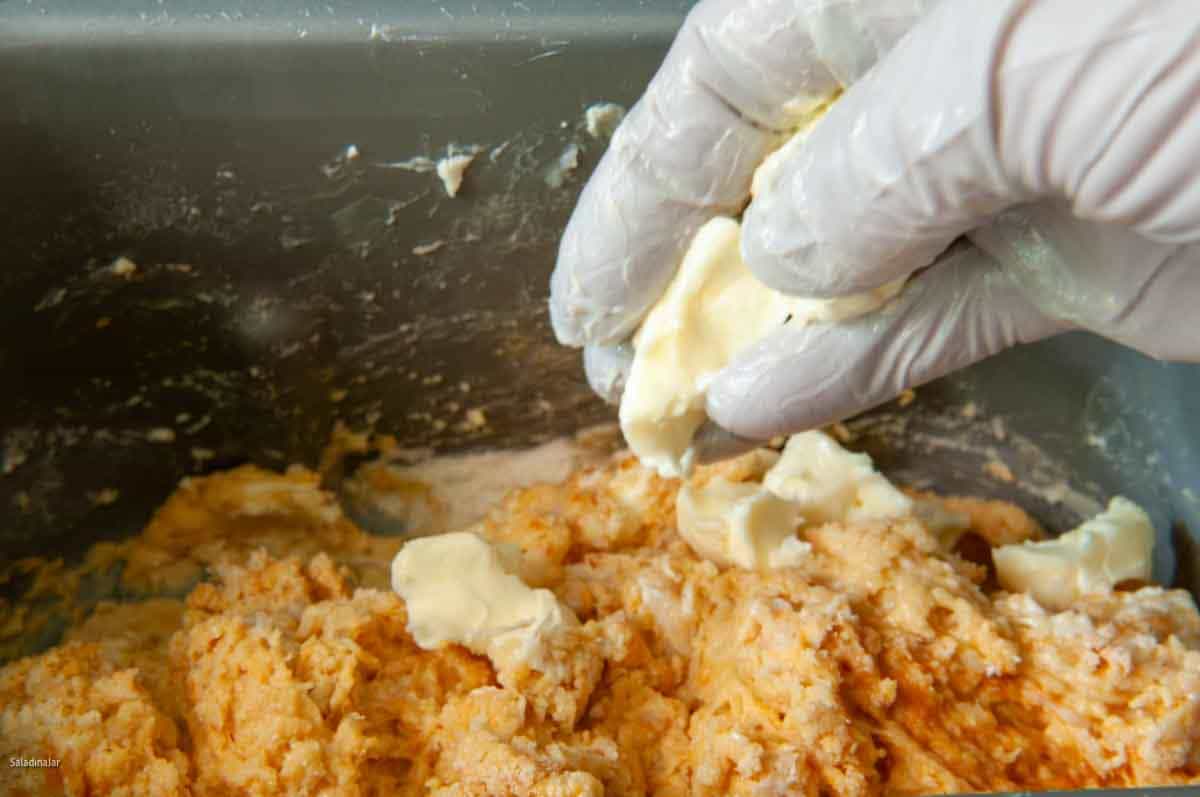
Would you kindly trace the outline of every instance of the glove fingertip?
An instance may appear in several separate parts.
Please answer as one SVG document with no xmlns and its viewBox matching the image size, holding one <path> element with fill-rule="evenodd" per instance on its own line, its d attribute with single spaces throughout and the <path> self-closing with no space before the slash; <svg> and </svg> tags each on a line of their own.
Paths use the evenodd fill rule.
<svg viewBox="0 0 1200 797">
<path fill-rule="evenodd" d="M 780 434 L 790 433 L 802 427 L 805 418 L 792 418 L 782 410 L 787 395 L 779 375 L 792 368 L 803 343 L 803 329 L 799 334 L 787 331 L 774 335 L 742 352 L 713 379 L 706 392 L 706 411 L 712 421 L 729 432 L 743 438 L 765 440 Z"/>
<path fill-rule="evenodd" d="M 590 345 L 584 348 L 583 358 L 585 374 L 592 390 L 610 405 L 619 405 L 633 361 L 634 352 L 631 344 L 626 342 L 612 346 Z"/>
<path fill-rule="evenodd" d="M 561 345 L 579 347 L 582 343 L 579 324 L 569 308 L 569 300 L 561 284 L 566 278 L 564 269 L 560 264 L 552 274 L 550 282 L 549 316 L 551 328 L 556 339 Z"/>
</svg>

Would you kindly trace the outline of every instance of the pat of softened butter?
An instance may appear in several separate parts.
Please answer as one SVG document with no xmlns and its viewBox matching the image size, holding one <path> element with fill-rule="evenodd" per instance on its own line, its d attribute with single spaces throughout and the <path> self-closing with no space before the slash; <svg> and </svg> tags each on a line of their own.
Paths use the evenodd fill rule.
<svg viewBox="0 0 1200 797">
<path fill-rule="evenodd" d="M 516 553 L 506 547 L 492 545 L 472 532 L 458 532 L 409 541 L 392 562 L 392 587 L 406 602 L 409 631 L 419 647 L 428 650 L 456 643 L 490 659 L 499 668 L 530 658 L 544 635 L 578 624 L 576 617 L 549 590 L 529 588 L 517 575 Z"/>
<path fill-rule="evenodd" d="M 1155 532 L 1149 517 L 1139 506 L 1122 497 L 1114 497 L 1104 512 L 1069 532 L 1051 540 L 1002 546 L 992 551 L 1000 584 L 1009 591 L 1028 593 L 1045 608 L 1055 610 L 1066 609 L 1083 595 L 1108 593 L 1122 580 L 1150 580 Z"/>
<path fill-rule="evenodd" d="M 807 546 L 794 537 L 800 515 L 794 505 L 770 493 L 757 481 L 735 482 L 715 475 L 701 486 L 689 482 L 680 487 L 676 500 L 676 519 L 680 533 L 697 554 L 715 563 L 751 569 L 762 569 L 793 564 Z M 757 459 L 763 468 L 770 467 L 779 456 L 765 448 L 746 455 Z"/>
<path fill-rule="evenodd" d="M 660 301 L 652 308 L 633 340 L 635 354 L 620 406 L 620 425 L 630 447 L 642 463 L 667 478 L 688 474 L 692 466 L 691 439 L 706 418 L 705 394 L 709 381 L 742 350 L 783 326 L 846 320 L 876 309 L 897 293 L 903 282 L 893 283 L 868 293 L 826 300 L 789 296 L 769 288 L 754 277 L 740 256 L 740 224 L 731 218 L 715 218 L 699 229 L 678 271 Z"/>
<path fill-rule="evenodd" d="M 913 502 L 877 471 L 868 455 L 849 451 L 841 447 L 833 438 L 821 431 L 810 431 L 791 436 L 787 442 L 780 460 L 764 477 L 764 486 L 774 494 L 793 503 L 809 525 L 833 521 L 856 522 L 907 516 L 913 514 Z"/>
<path fill-rule="evenodd" d="M 759 480 L 733 482 L 716 475 L 701 485 L 688 481 L 680 488 L 676 500 L 676 520 L 681 535 L 700 556 L 719 564 L 755 569 L 795 566 L 806 554 L 809 546 L 796 537 L 797 528 L 829 522 L 857 522 L 913 515 L 914 503 L 874 469 L 868 455 L 849 452 L 823 432 L 813 431 L 791 436 L 781 456 L 763 448 L 745 456 L 754 458 L 752 466 Z"/>
</svg>

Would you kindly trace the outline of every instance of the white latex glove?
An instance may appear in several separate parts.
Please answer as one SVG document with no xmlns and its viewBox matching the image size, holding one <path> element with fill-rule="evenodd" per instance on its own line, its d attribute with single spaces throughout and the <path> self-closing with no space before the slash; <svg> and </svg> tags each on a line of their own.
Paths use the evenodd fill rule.
<svg viewBox="0 0 1200 797">
<path fill-rule="evenodd" d="M 833 296 L 874 287 L 928 265 L 890 308 L 850 323 L 782 330 L 740 355 L 708 388 L 708 415 L 729 430 L 756 440 L 821 425 L 881 403 L 903 391 L 1014 345 L 1073 328 L 1089 329 L 1158 357 L 1200 361 L 1200 249 L 1200 7 L 1192 0 L 949 0 L 945 3 L 791 0 L 784 2 L 705 2 L 693 12 L 646 95 L 623 125 L 570 221 L 552 282 L 552 320 L 562 343 L 614 345 L 630 334 L 668 281 L 691 234 L 711 214 L 735 214 L 748 197 L 749 176 L 788 121 L 787 100 L 828 91 L 832 82 L 850 86 L 804 140 L 794 143 L 744 216 L 743 256 L 758 277 L 779 290 L 809 296 Z M 624 356 L 598 348 L 586 356 L 590 380 L 614 399 Z M 933 8 L 894 48 L 890 45 L 929 7 Z M 974 245 L 945 248 L 964 232 Z"/>
<path fill-rule="evenodd" d="M 632 334 L 671 278 L 694 232 L 712 216 L 740 214 L 748 197 L 753 170 L 815 106 L 860 77 L 933 4 L 933 0 L 710 0 L 700 3 L 687 18 L 661 69 L 615 134 L 601 163 L 585 188 L 561 244 L 558 264 L 552 279 L 551 319 L 560 342 L 576 346 L 620 343 Z M 605 377 L 620 385 L 620 377 L 592 369 L 616 365 L 622 358 L 603 355 L 588 358 L 594 388 L 602 388 Z"/>
</svg>

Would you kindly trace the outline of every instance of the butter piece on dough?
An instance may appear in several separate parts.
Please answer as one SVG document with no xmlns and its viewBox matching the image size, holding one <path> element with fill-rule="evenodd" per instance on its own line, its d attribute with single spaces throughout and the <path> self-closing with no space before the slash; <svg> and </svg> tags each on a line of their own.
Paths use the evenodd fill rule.
<svg viewBox="0 0 1200 797">
<path fill-rule="evenodd" d="M 1008 545 L 994 549 L 993 556 L 1000 585 L 1012 592 L 1027 593 L 1046 609 L 1059 610 L 1068 608 L 1084 595 L 1110 593 L 1118 583 L 1128 580 L 1150 581 L 1155 532 L 1148 515 L 1136 504 L 1122 497 L 1114 497 L 1105 511 L 1071 531 L 1051 540 Z"/>
<path fill-rule="evenodd" d="M 516 554 L 501 545 L 492 545 L 472 532 L 457 532 L 412 540 L 399 551 L 392 563 L 392 587 L 405 601 L 408 614 L 408 629 L 419 647 L 429 650 L 458 642 L 477 654 L 488 656 L 499 670 L 530 658 L 546 636 L 560 629 L 579 625 L 577 619 L 549 590 L 529 588 L 516 574 Z"/>
<path fill-rule="evenodd" d="M 715 563 L 750 569 L 767 569 L 797 565 L 809 551 L 808 544 L 795 537 L 797 528 L 832 522 L 855 523 L 913 515 L 915 503 L 876 471 L 868 455 L 847 451 L 822 431 L 810 431 L 790 437 L 781 456 L 768 449 L 760 449 L 714 467 L 707 479 L 691 479 L 682 485 L 676 497 L 676 520 L 680 533 L 697 554 Z M 727 478 L 726 471 L 738 474 L 738 479 Z"/>
</svg>

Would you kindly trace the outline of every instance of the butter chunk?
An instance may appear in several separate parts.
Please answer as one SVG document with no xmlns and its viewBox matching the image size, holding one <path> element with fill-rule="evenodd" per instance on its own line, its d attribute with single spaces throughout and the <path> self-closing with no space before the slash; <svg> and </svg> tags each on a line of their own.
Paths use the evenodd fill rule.
<svg viewBox="0 0 1200 797">
<path fill-rule="evenodd" d="M 1027 593 L 1046 609 L 1059 610 L 1066 609 L 1082 596 L 1110 593 L 1115 585 L 1126 580 L 1150 581 L 1155 533 L 1149 517 L 1138 505 L 1122 497 L 1114 497 L 1104 512 L 1071 531 L 1052 540 L 1001 546 L 992 552 L 1000 584 L 1010 592 Z"/>
<path fill-rule="evenodd" d="M 913 514 L 913 502 L 874 469 L 870 456 L 845 450 L 833 438 L 821 431 L 810 431 L 794 435 L 789 439 L 777 464 L 766 473 L 763 482 L 766 489 L 780 498 L 792 502 L 809 525 L 831 522 L 855 522 L 902 517 Z"/>
<path fill-rule="evenodd" d="M 676 520 L 680 533 L 697 554 L 718 564 L 757 569 L 796 566 L 805 556 L 809 547 L 795 536 L 798 528 L 832 522 L 857 522 L 910 516 L 914 511 L 914 502 L 876 471 L 868 455 L 849 452 L 822 431 L 810 431 L 790 437 L 781 456 L 763 448 L 724 465 L 727 470 L 750 478 L 730 479 L 720 472 L 704 480 L 692 478 L 681 487 L 676 498 Z"/>
<path fill-rule="evenodd" d="M 657 304 L 652 308 L 633 339 L 634 357 L 619 411 L 622 433 L 641 462 L 665 477 L 680 477 L 691 472 L 694 456 L 690 448 L 693 435 L 706 418 L 705 395 L 708 384 L 740 351 L 784 326 L 847 320 L 877 309 L 901 290 L 902 280 L 865 293 L 825 300 L 791 296 L 776 291 L 757 280 L 740 256 L 740 224 L 732 218 L 718 217 L 705 224 L 696 234 L 674 278 Z"/>
<path fill-rule="evenodd" d="M 760 484 L 749 482 L 736 483 L 717 477 L 700 487 L 686 484 L 679 491 L 676 504 L 677 522 L 681 534 L 697 554 L 718 564 L 736 566 L 748 569 L 760 569 L 795 564 L 786 558 L 787 553 L 800 554 L 795 546 L 807 546 L 794 537 L 800 516 L 795 507 L 764 490 Z M 795 543 L 783 549 L 784 559 L 777 553 L 789 538 Z"/>
<path fill-rule="evenodd" d="M 430 651 L 456 642 L 481 655 L 486 655 L 498 669 L 513 666 L 533 657 L 544 639 L 559 630 L 579 625 L 575 615 L 548 590 L 530 588 L 516 575 L 518 559 L 506 546 L 494 546 L 472 532 L 458 532 L 409 541 L 392 562 L 392 587 L 406 602 L 409 631 L 419 647 Z"/>
</svg>

